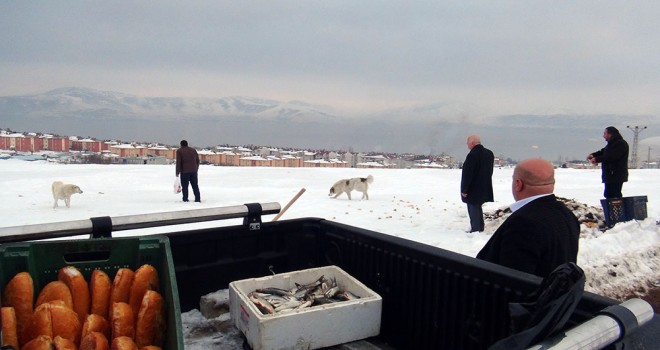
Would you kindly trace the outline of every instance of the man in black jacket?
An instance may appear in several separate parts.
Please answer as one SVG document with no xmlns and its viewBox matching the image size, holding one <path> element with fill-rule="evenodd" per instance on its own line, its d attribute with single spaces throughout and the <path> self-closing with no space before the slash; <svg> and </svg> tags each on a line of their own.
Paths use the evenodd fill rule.
<svg viewBox="0 0 660 350">
<path fill-rule="evenodd" d="M 510 207 L 513 213 L 504 221 L 477 255 L 477 258 L 546 278 L 559 265 L 569 262 L 575 263 L 577 258 L 580 227 L 578 220 L 572 212 L 554 196 L 554 166 L 547 161 L 540 159 L 528 159 L 519 163 L 513 171 L 512 192 L 515 202 Z"/>
<path fill-rule="evenodd" d="M 182 198 L 183 202 L 188 202 L 188 185 L 191 185 L 195 199 L 195 202 L 201 202 L 200 192 L 198 185 L 198 172 L 200 161 L 197 151 L 193 148 L 188 146 L 188 142 L 185 140 L 181 140 L 180 145 L 181 146 L 176 152 L 176 168 L 175 170 L 177 178 L 180 174 L 180 178 L 182 189 Z"/>
<path fill-rule="evenodd" d="M 490 202 L 494 201 L 492 178 L 494 162 L 494 153 L 483 146 L 478 135 L 470 135 L 467 140 L 467 146 L 470 150 L 462 167 L 461 190 L 461 197 L 463 202 L 467 204 L 468 216 L 469 214 L 471 228 L 469 232 L 484 231 L 484 223 L 482 205 L 486 202 Z"/>
<path fill-rule="evenodd" d="M 622 197 L 622 184 L 628 180 L 628 160 L 629 148 L 628 144 L 622 137 L 618 130 L 614 126 L 609 126 L 604 131 L 603 136 L 607 143 L 606 147 L 598 151 L 592 153 L 587 156 L 587 160 L 596 165 L 601 162 L 602 174 L 602 181 L 604 184 L 604 196 L 606 199 L 613 198 L 618 198 Z"/>
</svg>

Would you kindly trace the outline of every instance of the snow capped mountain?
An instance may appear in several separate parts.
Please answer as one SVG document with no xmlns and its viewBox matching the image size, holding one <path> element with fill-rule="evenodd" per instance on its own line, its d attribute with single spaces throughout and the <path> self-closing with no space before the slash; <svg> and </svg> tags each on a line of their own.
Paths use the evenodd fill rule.
<svg viewBox="0 0 660 350">
<path fill-rule="evenodd" d="M 285 102 L 259 98 L 234 96 L 216 99 L 212 98 L 148 97 L 142 97 L 116 92 L 105 91 L 76 87 L 69 87 L 52 90 L 42 94 L 23 96 L 12 96 L 0 97 L 0 109 L 4 114 L 16 116 L 39 117 L 51 116 L 55 117 L 82 116 L 98 119 L 117 118 L 162 119 L 188 119 L 197 117 L 210 118 L 237 117 L 252 117 L 256 119 L 303 122 L 312 122 L 339 119 L 329 109 L 297 101 Z"/>
</svg>

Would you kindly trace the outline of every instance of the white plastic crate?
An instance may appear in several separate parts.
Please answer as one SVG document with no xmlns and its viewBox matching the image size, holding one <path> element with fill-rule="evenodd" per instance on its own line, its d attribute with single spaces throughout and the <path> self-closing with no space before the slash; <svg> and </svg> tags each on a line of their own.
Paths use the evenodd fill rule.
<svg viewBox="0 0 660 350">
<path fill-rule="evenodd" d="M 382 298 L 359 281 L 348 274 L 337 266 L 327 266 L 232 282 L 229 286 L 230 312 L 233 323 L 242 331 L 253 350 L 280 349 L 315 349 L 345 343 L 378 335 L 380 331 L 382 306 Z M 259 288 L 271 287 L 289 289 L 294 287 L 295 283 L 304 284 L 310 283 L 323 276 L 329 279 L 335 278 L 340 289 L 347 290 L 359 297 L 359 299 L 310 307 L 279 315 L 263 315 L 249 299 L 248 294 Z"/>
</svg>

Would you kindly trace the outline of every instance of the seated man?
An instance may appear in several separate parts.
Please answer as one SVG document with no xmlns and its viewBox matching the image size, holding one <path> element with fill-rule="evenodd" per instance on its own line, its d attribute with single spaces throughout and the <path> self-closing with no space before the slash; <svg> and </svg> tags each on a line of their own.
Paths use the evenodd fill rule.
<svg viewBox="0 0 660 350">
<path fill-rule="evenodd" d="M 577 258 L 580 227 L 578 220 L 570 210 L 554 196 L 554 165 L 542 159 L 528 159 L 519 163 L 514 170 L 512 182 L 512 193 L 516 202 L 511 205 L 512 214 L 505 220 L 478 254 L 477 258 L 543 277 L 547 276 L 558 266 L 567 262 L 575 263 Z"/>
</svg>

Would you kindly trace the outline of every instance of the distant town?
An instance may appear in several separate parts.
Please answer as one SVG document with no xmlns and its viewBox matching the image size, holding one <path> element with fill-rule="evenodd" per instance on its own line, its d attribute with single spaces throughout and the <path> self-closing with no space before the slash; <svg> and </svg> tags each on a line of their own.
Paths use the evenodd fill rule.
<svg viewBox="0 0 660 350">
<path fill-rule="evenodd" d="M 356 153 L 349 151 L 319 150 L 299 150 L 253 145 L 241 146 L 220 145 L 211 147 L 197 148 L 201 164 L 221 166 L 286 167 L 388 168 L 424 168 L 449 169 L 461 167 L 464 156 L 458 158 L 444 153 L 437 155 L 425 155 L 384 153 Z M 11 157 L 27 160 L 46 160 L 54 162 L 68 163 L 123 164 L 170 164 L 174 162 L 178 146 L 132 142 L 128 143 L 114 140 L 98 140 L 90 137 L 66 136 L 42 133 L 18 132 L 7 129 L 0 129 L 0 158 L 5 159 Z M 582 168 L 593 168 L 594 166 L 585 161 L 571 161 L 556 165 L 561 167 Z M 514 160 L 500 156 L 495 158 L 495 166 L 502 167 L 516 165 Z"/>
</svg>

